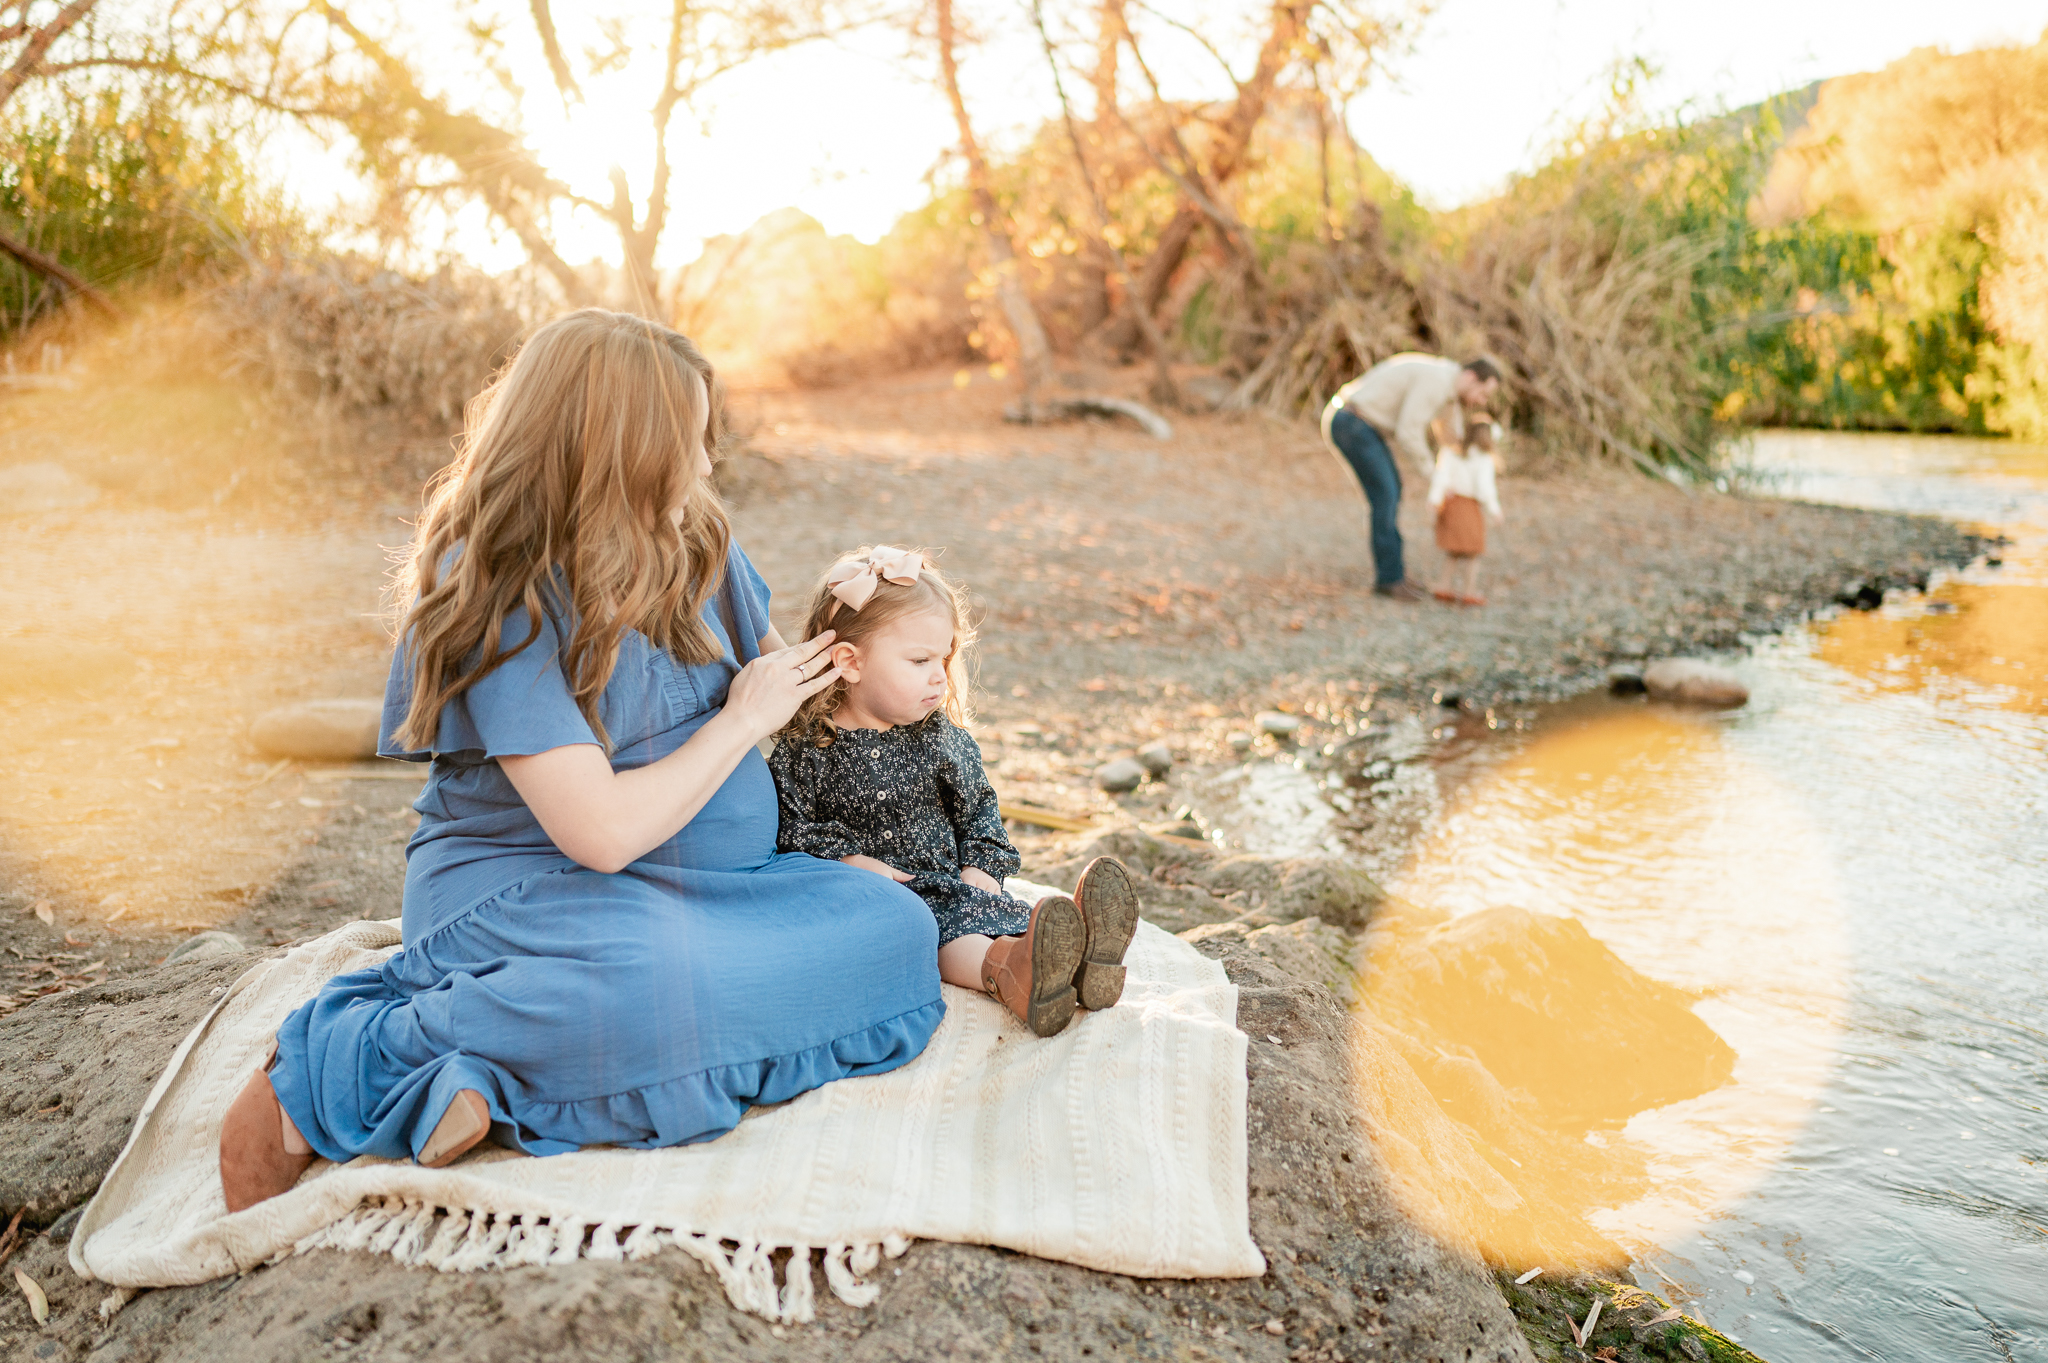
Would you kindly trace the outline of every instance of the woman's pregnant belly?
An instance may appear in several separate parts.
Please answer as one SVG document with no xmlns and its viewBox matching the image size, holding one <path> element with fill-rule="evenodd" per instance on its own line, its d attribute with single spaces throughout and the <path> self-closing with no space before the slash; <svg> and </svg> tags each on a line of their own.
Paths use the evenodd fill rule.
<svg viewBox="0 0 2048 1363">
<path fill-rule="evenodd" d="M 741 872 L 756 870 L 774 857 L 779 826 L 779 811 L 772 777 L 760 752 L 750 750 L 727 780 L 681 831 L 634 863 L 633 869 L 658 874 L 666 870 Z"/>
</svg>

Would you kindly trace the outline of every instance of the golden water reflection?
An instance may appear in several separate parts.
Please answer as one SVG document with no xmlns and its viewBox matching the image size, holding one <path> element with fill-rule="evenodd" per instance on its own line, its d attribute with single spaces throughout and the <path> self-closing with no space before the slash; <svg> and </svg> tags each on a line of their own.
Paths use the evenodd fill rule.
<svg viewBox="0 0 2048 1363">
<path fill-rule="evenodd" d="M 1849 613 L 1816 629 L 1816 656 L 1885 690 L 1919 692 L 1939 698 L 1965 699 L 2030 712 L 2048 711 L 2048 586 L 1953 582 L 1940 587 L 1927 601 L 1865 613 Z"/>
<path fill-rule="evenodd" d="M 1601 699 L 1555 715 L 1535 739 L 1448 795 L 1442 817 L 1389 887 L 1408 910 L 1370 941 L 1363 1002 L 1485 1166 L 1479 1169 L 1429 1126 L 1431 1109 L 1368 1092 L 1373 1118 L 1399 1136 L 1393 1160 L 1420 1212 L 1511 1262 L 1539 1262 L 1563 1248 L 1556 1227 L 1573 1220 L 1630 1249 L 1700 1224 L 1769 1171 L 1804 1125 L 1833 1061 L 1842 1027 L 1849 977 L 1841 904 L 1830 856 L 1806 812 L 1778 782 L 1723 743 L 1720 719 Z"/>
</svg>

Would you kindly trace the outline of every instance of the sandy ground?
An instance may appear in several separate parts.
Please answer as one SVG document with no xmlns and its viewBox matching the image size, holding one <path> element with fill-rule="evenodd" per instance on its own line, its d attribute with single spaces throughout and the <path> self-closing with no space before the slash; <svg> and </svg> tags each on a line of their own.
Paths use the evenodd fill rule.
<svg viewBox="0 0 2048 1363">
<path fill-rule="evenodd" d="M 740 538 L 770 582 L 787 633 L 813 580 L 839 549 L 881 541 L 931 546 L 972 590 L 983 613 L 977 703 L 992 771 L 1003 794 L 1083 817 L 1166 813 L 1161 787 L 1116 801 L 1089 783 L 1099 762 L 1160 736 L 1189 764 L 1223 763 L 1254 710 L 1278 705 L 1334 730 L 1355 726 L 1370 705 L 1557 694 L 1590 684 L 1613 658 L 1737 644 L 1741 633 L 1795 618 L 1853 577 L 1912 575 L 1968 547 L 1940 523 L 1691 492 L 1611 472 L 1502 481 L 1508 522 L 1487 562 L 1487 608 L 1403 605 L 1372 596 L 1362 497 L 1306 424 L 1182 416 L 1170 442 L 1112 423 L 1022 429 L 1001 422 L 1002 386 L 926 373 L 832 393 L 739 392 L 734 407 L 748 446 L 722 471 Z M 253 944 L 306 936 L 339 918 L 396 912 L 415 779 L 355 779 L 267 761 L 246 738 L 251 718 L 285 699 L 381 694 L 389 647 L 379 616 L 385 567 L 441 441 L 308 425 L 289 405 L 228 381 L 189 379 L 87 403 L 81 386 L 0 392 L 0 556 L 15 598 L 0 633 L 0 1007 L 154 962 L 192 930 L 225 925 Z M 1403 515 L 1415 577 L 1438 567 L 1414 479 Z"/>
</svg>

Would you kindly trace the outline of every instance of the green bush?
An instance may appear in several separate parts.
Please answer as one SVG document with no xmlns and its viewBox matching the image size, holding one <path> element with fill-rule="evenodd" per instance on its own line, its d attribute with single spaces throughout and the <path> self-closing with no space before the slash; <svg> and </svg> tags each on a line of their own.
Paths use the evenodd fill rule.
<svg viewBox="0 0 2048 1363">
<path fill-rule="evenodd" d="M 59 261 L 103 289 L 142 279 L 190 280 L 256 235 L 274 235 L 285 221 L 275 201 L 259 188 L 251 169 L 226 132 L 199 127 L 177 111 L 168 95 L 100 90 L 45 89 L 48 97 L 35 103 L 17 99 L 0 125 L 0 231 Z M 62 289 L 7 255 L 0 254 L 0 332 L 17 330 L 63 300 Z"/>
</svg>

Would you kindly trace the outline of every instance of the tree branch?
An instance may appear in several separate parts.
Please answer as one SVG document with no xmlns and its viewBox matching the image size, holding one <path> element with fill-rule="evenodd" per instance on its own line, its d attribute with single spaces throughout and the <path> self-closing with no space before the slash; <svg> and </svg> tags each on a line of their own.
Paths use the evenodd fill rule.
<svg viewBox="0 0 2048 1363">
<path fill-rule="evenodd" d="M 0 231 L 0 252 L 12 257 L 28 268 L 48 278 L 67 291 L 74 293 L 112 318 L 119 319 L 125 314 L 106 295 L 53 257 L 38 251 Z"/>
<path fill-rule="evenodd" d="M 40 74 L 54 75 L 94 68 L 111 68 L 162 74 L 208 86 L 260 108 L 302 119 L 344 119 L 350 111 L 341 105 L 295 105 L 283 102 L 262 91 L 253 90 L 233 80 L 196 71 L 179 62 L 157 58 L 107 57 L 79 58 L 78 60 L 42 65 Z"/>
<path fill-rule="evenodd" d="M 562 258 L 540 225 L 534 199 L 544 206 L 567 190 L 538 164 L 516 136 L 475 115 L 458 113 L 422 92 L 409 67 L 354 24 L 331 0 L 315 0 L 318 9 L 332 27 L 344 34 L 375 67 L 399 105 L 419 119 L 411 141 L 422 152 L 447 158 L 486 206 L 514 232 L 531 258 L 553 277 L 574 306 L 593 304 L 595 297 L 583 278 Z"/>
<path fill-rule="evenodd" d="M 531 12 L 544 53 L 566 112 L 572 102 L 582 103 L 583 97 L 562 53 L 548 0 L 529 0 Z"/>
<path fill-rule="evenodd" d="M 1235 88 L 1239 88 L 1241 84 L 1224 55 L 1203 35 L 1191 25 L 1162 12 L 1143 0 L 1135 0 L 1138 8 L 1192 38 L 1219 66 Z"/>
<path fill-rule="evenodd" d="M 32 32 L 13 63 L 0 76 L 0 107 L 4 105 L 16 90 L 29 79 L 41 73 L 42 59 L 56 40 L 82 20 L 94 7 L 98 0 L 71 0 L 50 21 Z M 27 8 L 23 5 L 21 25 L 25 28 L 27 24 Z"/>
</svg>

